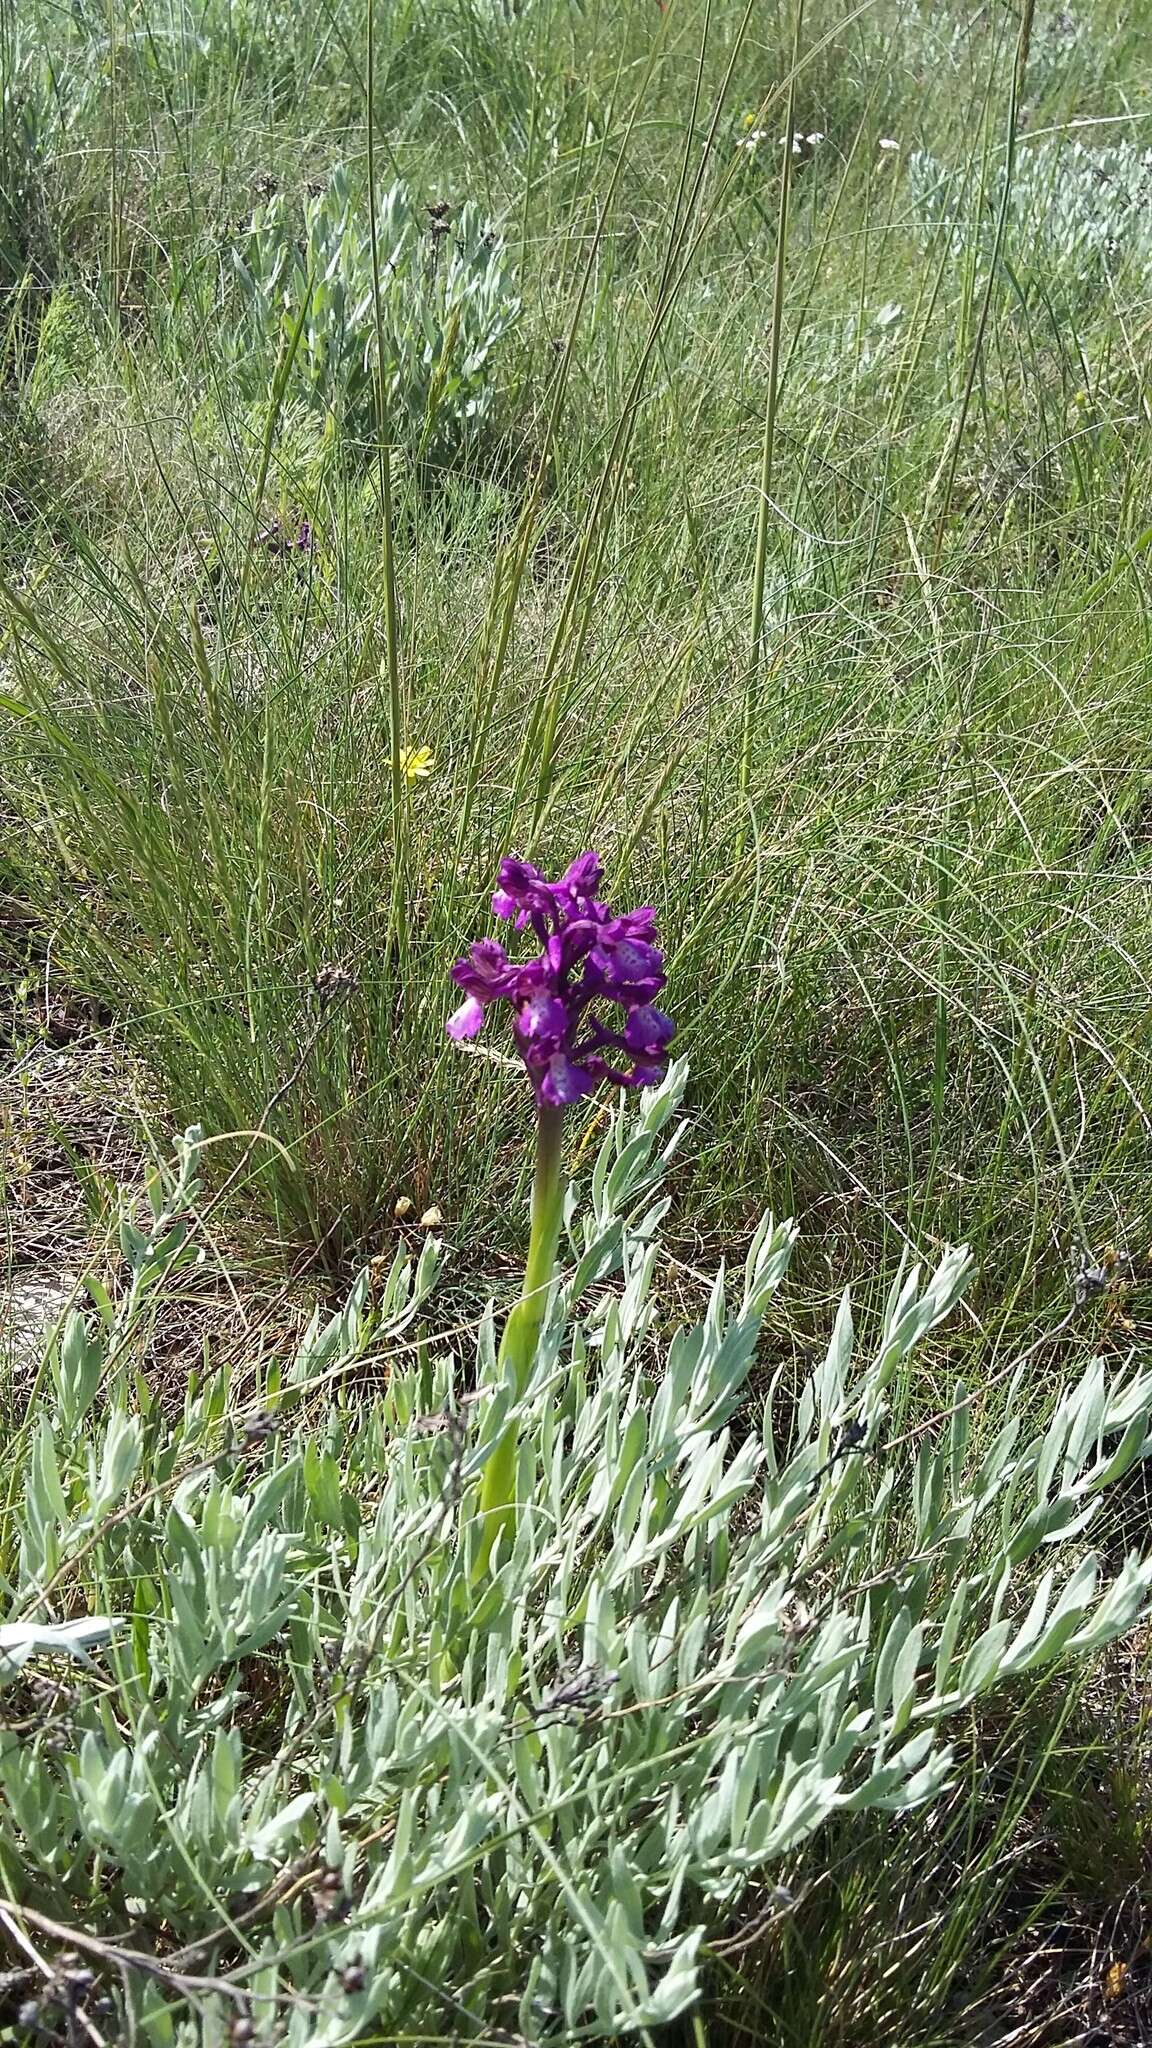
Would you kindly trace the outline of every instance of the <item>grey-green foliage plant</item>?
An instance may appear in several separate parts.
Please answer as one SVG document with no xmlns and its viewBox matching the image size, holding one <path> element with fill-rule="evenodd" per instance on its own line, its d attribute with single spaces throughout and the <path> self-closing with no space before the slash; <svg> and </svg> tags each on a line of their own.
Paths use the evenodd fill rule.
<svg viewBox="0 0 1152 2048">
<path fill-rule="evenodd" d="M 970 1269 L 963 1250 L 893 1284 L 875 1342 L 859 1347 L 845 1297 L 827 1350 L 796 1399 L 749 1400 L 748 1373 L 797 1233 L 764 1219 L 738 1272 L 718 1272 L 703 1319 L 661 1347 L 661 1172 L 679 1140 L 683 1062 L 603 1139 L 586 1196 L 566 1199 L 567 1262 L 518 1411 L 517 1522 L 478 1577 L 474 1503 L 487 1460 L 513 1418 L 488 1314 L 474 1365 L 418 1331 L 439 1251 L 398 1257 L 373 1309 L 365 1283 L 237 1408 L 220 1375 L 189 1386 L 181 1415 L 165 1419 L 132 1370 L 131 1329 L 158 1302 L 165 1264 L 197 1256 L 195 1134 L 155 1202 L 152 1230 L 124 1233 L 131 1280 L 123 1309 L 69 1317 L 52 1352 L 7 1556 L 6 1728 L 0 1735 L 0 1871 L 9 1905 L 116 1946 L 102 1990 L 120 2004 L 126 2037 L 157 2044 L 223 2043 L 237 2019 L 300 2048 L 506 2028 L 527 2041 L 651 2032 L 695 2002 L 711 1933 L 832 1815 L 928 1803 L 949 1780 L 948 1723 L 1008 1681 L 1105 1645 L 1145 1610 L 1152 1562 L 1132 1557 L 1109 1576 L 1082 1541 L 1109 1484 L 1149 1451 L 1152 1375 L 1094 1362 L 1036 1430 L 1010 1387 L 1002 1427 L 977 1442 L 962 1388 L 936 1425 L 908 1431 L 897 1421 L 913 1350 L 953 1307 Z"/>
<path fill-rule="evenodd" d="M 233 262 L 246 309 L 246 328 L 238 338 L 238 370 L 255 368 L 265 381 L 285 361 L 288 395 L 305 398 L 355 434 L 368 434 L 376 422 L 378 344 L 382 351 L 389 429 L 399 444 L 420 457 L 443 459 L 485 418 L 494 399 L 494 355 L 520 316 L 508 248 L 470 201 L 453 217 L 446 210 L 421 214 L 409 191 L 398 182 L 380 196 L 376 211 L 377 266 L 374 273 L 370 209 L 364 195 L 354 192 L 345 169 L 337 165 L 322 188 L 305 197 L 302 224 L 295 205 L 284 192 L 275 192 L 257 208 Z M 379 317 L 375 306 L 375 275 L 380 281 Z"/>
<path fill-rule="evenodd" d="M 1014 171 L 1009 222 L 1016 260 L 1028 274 L 1061 280 L 1070 291 L 1085 293 L 1105 274 L 1131 263 L 1142 277 L 1152 266 L 1152 150 L 1130 141 L 1095 147 L 1054 135 L 1020 147 Z M 985 257 L 991 255 L 1002 197 L 1004 171 L 998 170 L 979 197 L 964 180 L 927 150 L 910 154 L 907 171 L 913 214 L 925 232 L 975 235 Z"/>
</svg>

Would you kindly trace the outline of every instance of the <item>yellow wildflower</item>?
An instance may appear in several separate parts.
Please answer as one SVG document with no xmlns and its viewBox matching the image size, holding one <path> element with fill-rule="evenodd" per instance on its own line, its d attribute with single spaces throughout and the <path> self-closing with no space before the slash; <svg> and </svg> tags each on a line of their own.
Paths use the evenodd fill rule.
<svg viewBox="0 0 1152 2048">
<path fill-rule="evenodd" d="M 1130 1973 L 1128 1964 L 1123 1961 L 1113 1961 L 1105 1972 L 1103 1988 L 1105 2000 L 1113 2002 L 1124 1995 Z"/>
<path fill-rule="evenodd" d="M 436 762 L 432 749 L 425 747 L 404 747 L 400 749 L 399 764 L 402 773 L 410 783 L 420 779 L 426 779 L 434 773 Z"/>
</svg>

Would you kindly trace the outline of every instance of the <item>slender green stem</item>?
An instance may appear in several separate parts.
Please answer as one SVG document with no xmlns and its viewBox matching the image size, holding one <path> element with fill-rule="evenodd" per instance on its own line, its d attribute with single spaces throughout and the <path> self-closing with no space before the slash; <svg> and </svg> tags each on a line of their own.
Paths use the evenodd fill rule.
<svg viewBox="0 0 1152 2048">
<path fill-rule="evenodd" d="M 539 1111 L 530 1239 L 521 1297 L 508 1316 L 500 1348 L 500 1363 L 511 1372 L 515 1399 L 519 1399 L 527 1383 L 539 1339 L 555 1265 L 562 1210 L 563 1184 L 562 1162 L 563 1110 L 542 1105 Z M 514 1420 L 500 1438 L 484 1471 L 479 1504 L 482 1527 L 475 1569 L 476 1577 L 485 1571 L 498 1533 L 515 1525 L 515 1472 L 518 1431 Z"/>
<path fill-rule="evenodd" d="M 543 1319 L 548 1288 L 554 1271 L 561 1216 L 563 1110 L 542 1105 L 538 1114 L 537 1145 L 532 1202 L 531 1229 L 523 1293 L 505 1331 L 504 1344 L 507 1349 L 514 1317 L 520 1317 L 519 1327 L 529 1335 L 530 1349 L 525 1364 L 529 1365 Z"/>
<path fill-rule="evenodd" d="M 928 503 L 939 492 L 939 506 L 931 556 L 931 570 L 939 569 L 960 453 L 981 362 L 994 292 L 999 278 L 1001 260 L 1008 227 L 1015 170 L 1021 103 L 1030 50 L 1035 0 L 1024 0 L 1010 86 L 1003 184 L 994 237 L 975 334 L 959 406 L 952 433 L 928 492 Z"/>
<path fill-rule="evenodd" d="M 780 383 L 780 367 L 789 215 L 796 108 L 796 93 L 805 0 L 796 0 L 782 167 L 770 332 L 768 372 L 755 548 L 749 664 L 744 703 L 739 768 L 739 797 L 742 808 L 746 802 L 751 780 L 751 755 L 762 665 L 766 564 L 774 467 L 776 428 Z M 745 828 L 741 822 L 739 844 L 742 851 Z"/>
<path fill-rule="evenodd" d="M 400 627 L 396 572 L 392 469 L 393 444 L 391 406 L 384 342 L 376 174 L 376 25 L 374 0 L 369 0 L 367 19 L 366 79 L 367 163 L 377 380 L 377 455 L 381 508 L 381 535 L 384 594 L 385 651 L 388 688 L 390 739 L 390 778 L 394 862 L 388 936 L 398 931 L 403 939 L 405 923 L 403 838 L 405 825 L 403 780 L 401 768 L 402 712 L 399 641 Z"/>
</svg>

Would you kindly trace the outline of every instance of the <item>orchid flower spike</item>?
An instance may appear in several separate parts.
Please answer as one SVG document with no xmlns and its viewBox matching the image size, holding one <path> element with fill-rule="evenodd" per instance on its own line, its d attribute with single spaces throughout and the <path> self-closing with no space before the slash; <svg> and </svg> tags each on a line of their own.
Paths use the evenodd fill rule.
<svg viewBox="0 0 1152 2048">
<path fill-rule="evenodd" d="M 597 895 L 604 874 L 601 860 L 591 850 L 576 858 L 557 882 L 550 883 L 533 864 L 513 856 L 502 861 L 492 905 L 495 915 L 533 933 L 542 951 L 526 964 L 514 963 L 495 939 L 479 939 L 453 968 L 453 977 L 466 998 L 447 1023 L 449 1035 L 460 1042 L 477 1036 L 491 1007 L 506 1001 L 512 1006 L 513 1036 L 540 1104 L 559 1109 L 589 1094 L 603 1079 L 627 1087 L 653 1085 L 663 1078 L 675 1026 L 654 1000 L 664 986 L 664 963 L 651 907 L 614 916 Z"/>
</svg>

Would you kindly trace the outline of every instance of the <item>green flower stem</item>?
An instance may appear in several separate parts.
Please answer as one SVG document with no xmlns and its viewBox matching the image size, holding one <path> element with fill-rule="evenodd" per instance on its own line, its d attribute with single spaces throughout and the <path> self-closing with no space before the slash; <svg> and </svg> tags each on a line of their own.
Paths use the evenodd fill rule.
<svg viewBox="0 0 1152 2048">
<path fill-rule="evenodd" d="M 530 1375 L 545 1314 L 550 1284 L 554 1273 L 561 1218 L 563 1191 L 562 1157 L 563 1109 L 539 1106 L 529 1248 L 521 1297 L 508 1316 L 500 1347 L 500 1361 L 506 1370 L 510 1367 L 516 1401 L 522 1396 Z M 475 1567 L 476 1578 L 486 1570 L 498 1532 L 514 1527 L 516 1515 L 515 1495 L 517 1428 L 514 1419 L 504 1432 L 483 1472 L 478 1509 L 482 1526 Z"/>
</svg>

